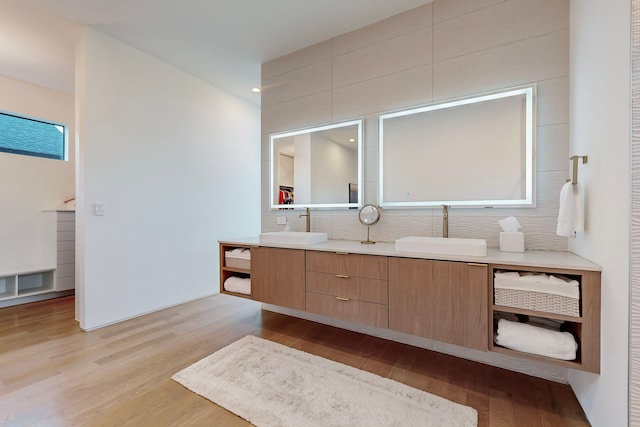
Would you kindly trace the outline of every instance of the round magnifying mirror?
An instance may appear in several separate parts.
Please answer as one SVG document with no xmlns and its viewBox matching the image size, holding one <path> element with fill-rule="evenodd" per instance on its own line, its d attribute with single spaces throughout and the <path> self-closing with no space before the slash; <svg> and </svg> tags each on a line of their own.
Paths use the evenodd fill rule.
<svg viewBox="0 0 640 427">
<path fill-rule="evenodd" d="M 367 226 L 367 239 L 360 242 L 363 244 L 373 244 L 376 242 L 370 240 L 370 226 L 375 224 L 379 221 L 380 217 L 380 209 L 375 205 L 371 204 L 367 204 L 362 207 L 359 212 L 359 219 L 360 223 Z"/>
</svg>

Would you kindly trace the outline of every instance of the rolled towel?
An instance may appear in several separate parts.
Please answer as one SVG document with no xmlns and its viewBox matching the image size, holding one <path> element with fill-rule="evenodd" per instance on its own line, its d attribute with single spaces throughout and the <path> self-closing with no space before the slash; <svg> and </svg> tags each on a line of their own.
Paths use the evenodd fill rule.
<svg viewBox="0 0 640 427">
<path fill-rule="evenodd" d="M 534 326 L 528 324 L 509 321 L 501 318 L 498 322 L 497 336 L 495 338 L 495 343 L 501 346 L 515 350 L 562 360 L 575 360 L 578 345 L 572 334 L 568 332 L 560 332 Z"/>
<path fill-rule="evenodd" d="M 235 277 L 237 276 L 231 276 L 225 280 L 224 285 L 224 289 L 229 292 L 240 293 L 240 294 L 251 295 L 251 283 L 249 278 Z"/>
</svg>

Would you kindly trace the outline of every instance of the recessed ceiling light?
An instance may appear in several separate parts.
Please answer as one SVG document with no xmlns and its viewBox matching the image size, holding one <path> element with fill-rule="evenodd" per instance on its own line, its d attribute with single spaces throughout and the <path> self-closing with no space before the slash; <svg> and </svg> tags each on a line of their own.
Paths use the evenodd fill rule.
<svg viewBox="0 0 640 427">
<path fill-rule="evenodd" d="M 351 138 L 350 137 L 349 142 L 355 142 L 355 138 Z"/>
<path fill-rule="evenodd" d="M 254 87 L 250 90 L 252 90 L 252 92 L 256 93 L 260 93 L 261 91 L 259 87 Z"/>
</svg>

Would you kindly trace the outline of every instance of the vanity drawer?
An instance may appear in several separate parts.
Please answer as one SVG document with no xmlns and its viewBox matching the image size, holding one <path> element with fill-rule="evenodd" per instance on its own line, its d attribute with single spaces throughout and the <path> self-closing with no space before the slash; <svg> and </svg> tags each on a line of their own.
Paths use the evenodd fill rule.
<svg viewBox="0 0 640 427">
<path fill-rule="evenodd" d="M 380 304 L 388 304 L 388 281 L 384 280 L 370 279 L 366 278 L 307 271 L 306 274 L 306 291 L 325 295 L 345 297 L 351 299 L 377 303 Z"/>
<path fill-rule="evenodd" d="M 324 316 L 357 323 L 382 328 L 388 328 L 388 306 L 384 305 L 345 298 L 308 292 L 306 294 L 306 311 Z"/>
<path fill-rule="evenodd" d="M 324 273 L 337 274 L 381 280 L 388 280 L 388 258 L 384 256 L 354 254 L 317 251 L 306 251 L 306 270 L 311 271 Z"/>
</svg>

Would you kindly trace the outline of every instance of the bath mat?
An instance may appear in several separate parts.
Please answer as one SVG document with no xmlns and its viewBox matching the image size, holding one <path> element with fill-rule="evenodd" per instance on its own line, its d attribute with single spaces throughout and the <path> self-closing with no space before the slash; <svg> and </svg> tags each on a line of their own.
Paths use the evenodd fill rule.
<svg viewBox="0 0 640 427">
<path fill-rule="evenodd" d="M 476 410 L 380 376 L 266 340 L 252 336 L 246 336 L 175 374 L 172 378 L 190 390 L 223 407 L 259 427 L 292 426 L 436 426 L 477 427 L 477 414 Z"/>
</svg>

